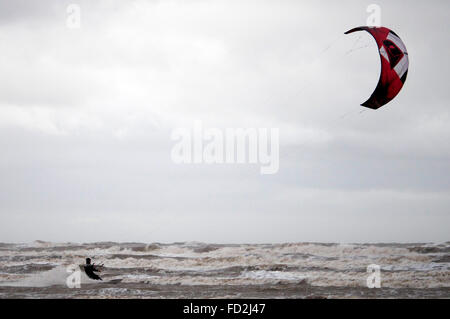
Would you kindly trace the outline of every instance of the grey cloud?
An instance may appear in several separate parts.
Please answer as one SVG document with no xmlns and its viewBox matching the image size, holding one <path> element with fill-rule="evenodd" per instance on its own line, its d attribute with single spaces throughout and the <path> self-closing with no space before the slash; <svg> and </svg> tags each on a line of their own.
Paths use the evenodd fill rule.
<svg viewBox="0 0 450 319">
<path fill-rule="evenodd" d="M 409 49 L 411 65 L 405 88 L 392 103 L 375 112 L 358 106 L 375 88 L 379 70 L 379 59 L 372 39 L 367 35 L 343 36 L 347 29 L 365 23 L 367 1 L 304 3 L 293 1 L 278 3 L 268 1 L 123 2 L 81 2 L 83 22 L 81 30 L 68 30 L 64 25 L 65 3 L 4 1 L 0 8 L 0 35 L 5 40 L 0 84 L 0 241 L 44 240 L 65 241 L 115 240 L 176 241 L 194 240 L 228 242 L 257 241 L 448 241 L 450 179 L 447 76 L 448 72 L 447 1 L 437 1 L 432 4 L 410 2 L 406 11 L 401 1 L 381 2 L 382 22 L 400 34 Z M 257 165 L 175 165 L 170 159 L 171 129 L 178 126 L 191 126 L 194 119 L 203 121 L 205 127 L 280 127 L 280 172 L 272 176 L 261 176 Z M 414 19 L 425 11 L 429 13 L 419 23 Z M 357 43 L 357 50 L 347 52 Z"/>
</svg>

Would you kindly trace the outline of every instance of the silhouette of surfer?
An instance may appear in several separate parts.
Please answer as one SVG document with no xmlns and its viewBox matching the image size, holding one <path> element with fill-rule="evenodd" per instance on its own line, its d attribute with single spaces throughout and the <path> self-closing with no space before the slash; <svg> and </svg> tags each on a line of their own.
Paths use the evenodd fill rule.
<svg viewBox="0 0 450 319">
<path fill-rule="evenodd" d="M 94 272 L 101 272 L 101 269 L 99 268 L 103 267 L 103 263 L 102 265 L 99 265 L 91 264 L 91 260 L 90 258 L 86 258 L 86 264 L 84 265 L 83 266 L 85 272 L 88 277 L 95 280 L 102 280 L 102 278 Z"/>
</svg>

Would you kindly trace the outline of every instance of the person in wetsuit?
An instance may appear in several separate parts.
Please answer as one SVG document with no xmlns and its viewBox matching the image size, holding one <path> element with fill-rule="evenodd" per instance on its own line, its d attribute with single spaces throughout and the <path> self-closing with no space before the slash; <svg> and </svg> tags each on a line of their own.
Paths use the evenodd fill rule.
<svg viewBox="0 0 450 319">
<path fill-rule="evenodd" d="M 102 271 L 97 267 L 102 267 L 103 265 L 96 266 L 95 264 L 91 264 L 91 260 L 90 258 L 86 258 L 86 263 L 83 267 L 86 274 L 89 278 L 96 280 L 102 280 L 102 278 L 94 272 L 98 272 Z"/>
</svg>

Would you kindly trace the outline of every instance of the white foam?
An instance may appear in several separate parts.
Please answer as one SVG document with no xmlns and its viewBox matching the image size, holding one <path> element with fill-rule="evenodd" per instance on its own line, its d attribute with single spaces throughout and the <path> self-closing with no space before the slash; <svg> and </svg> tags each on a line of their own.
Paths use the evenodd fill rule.
<svg viewBox="0 0 450 319">
<path fill-rule="evenodd" d="M 35 274 L 28 275 L 25 277 L 15 281 L 11 282 L 4 282 L 0 283 L 1 286 L 28 287 L 45 287 L 57 285 L 58 286 L 66 286 L 66 281 L 70 273 L 67 272 L 67 268 L 62 266 L 58 266 L 53 269 Z M 84 273 L 85 272 L 80 272 L 81 284 L 92 283 L 97 281 L 90 280 Z"/>
<path fill-rule="evenodd" d="M 294 281 L 296 282 L 306 280 L 308 278 L 305 274 L 296 272 L 269 271 L 263 270 L 256 271 L 244 271 L 241 275 L 242 278 L 248 278 L 258 280 L 262 280 L 264 281 L 268 279 L 271 280 Z"/>
</svg>

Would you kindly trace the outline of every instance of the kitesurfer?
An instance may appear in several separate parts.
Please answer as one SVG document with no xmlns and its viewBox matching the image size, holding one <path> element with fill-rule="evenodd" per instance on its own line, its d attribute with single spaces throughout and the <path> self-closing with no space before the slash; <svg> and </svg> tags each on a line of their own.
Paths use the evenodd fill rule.
<svg viewBox="0 0 450 319">
<path fill-rule="evenodd" d="M 88 277 L 95 280 L 102 280 L 102 278 L 94 272 L 101 272 L 100 268 L 104 266 L 103 265 L 99 265 L 91 264 L 91 260 L 90 258 L 86 258 L 86 264 L 84 265 L 83 266 L 85 272 Z"/>
</svg>

